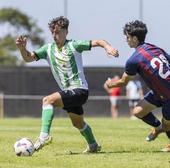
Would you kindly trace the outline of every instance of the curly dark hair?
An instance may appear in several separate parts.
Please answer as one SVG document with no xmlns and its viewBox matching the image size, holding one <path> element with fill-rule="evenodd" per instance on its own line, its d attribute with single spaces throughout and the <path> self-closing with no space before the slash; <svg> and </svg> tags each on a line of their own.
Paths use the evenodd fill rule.
<svg viewBox="0 0 170 168">
<path fill-rule="evenodd" d="M 69 24 L 69 20 L 63 16 L 62 16 L 55 18 L 51 20 L 48 24 L 50 30 L 53 30 L 55 26 L 56 25 L 57 25 L 62 29 L 68 29 Z"/>
<path fill-rule="evenodd" d="M 142 21 L 137 20 L 130 22 L 126 23 L 123 29 L 124 34 L 126 35 L 128 34 L 132 36 L 136 36 L 139 42 L 140 43 L 141 43 L 145 42 L 145 38 L 148 31 L 146 26 L 147 25 L 142 22 Z"/>
</svg>

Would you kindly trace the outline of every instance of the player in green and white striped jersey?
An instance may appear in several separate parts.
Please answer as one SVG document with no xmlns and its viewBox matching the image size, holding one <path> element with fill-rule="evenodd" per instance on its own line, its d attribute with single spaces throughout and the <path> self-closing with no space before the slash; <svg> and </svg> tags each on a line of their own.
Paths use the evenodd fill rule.
<svg viewBox="0 0 170 168">
<path fill-rule="evenodd" d="M 42 125 L 40 134 L 34 146 L 37 151 L 45 145 L 51 141 L 51 136 L 49 135 L 52 121 L 54 116 L 53 109 L 55 107 L 60 107 L 66 110 L 72 122 L 74 127 L 78 129 L 87 142 L 87 148 L 84 153 L 89 153 L 98 152 L 100 149 L 100 147 L 96 141 L 90 127 L 84 120 L 83 109 L 82 105 L 87 101 L 88 97 L 88 85 L 85 78 L 82 63 L 82 52 L 89 50 L 93 47 L 101 47 L 105 49 L 107 54 L 113 56 L 118 57 L 118 51 L 112 47 L 109 43 L 104 40 L 67 40 L 69 21 L 66 17 L 61 16 L 54 19 L 49 23 L 49 27 L 51 31 L 54 41 L 53 43 L 46 44 L 33 52 L 28 51 L 26 47 L 27 41 L 26 37 L 21 36 L 16 39 L 16 43 L 24 60 L 27 62 L 35 61 L 41 59 L 46 59 L 50 65 L 52 73 L 61 90 L 51 94 L 43 98 L 42 113 Z"/>
</svg>

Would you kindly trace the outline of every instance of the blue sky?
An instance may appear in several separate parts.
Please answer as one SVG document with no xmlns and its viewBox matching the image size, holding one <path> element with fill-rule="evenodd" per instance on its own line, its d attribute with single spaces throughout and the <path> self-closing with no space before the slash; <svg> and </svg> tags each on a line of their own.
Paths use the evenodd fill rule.
<svg viewBox="0 0 170 168">
<path fill-rule="evenodd" d="M 108 58 L 103 49 L 98 48 L 94 48 L 89 52 L 84 52 L 83 57 L 83 61 L 85 66 L 110 66 L 108 67 L 117 66 L 124 66 L 126 61 L 131 54 L 134 50 L 129 48 L 125 40 L 125 37 L 122 32 L 122 28 L 125 23 L 139 18 L 139 0 L 88 0 L 84 1 L 78 0 L 68 0 L 68 8 L 67 12 L 70 23 L 68 39 L 85 39 L 89 40 L 94 39 L 104 39 L 108 41 L 113 46 L 118 49 L 120 54 L 119 58 Z M 169 11 L 170 4 L 170 0 L 143 0 L 143 20 L 147 25 L 149 30 L 146 41 L 158 45 L 163 48 L 170 53 L 170 22 L 168 18 L 170 16 Z M 44 35 L 47 42 L 52 41 L 51 35 L 48 29 L 47 24 L 49 20 L 53 18 L 64 14 L 64 0 L 50 0 L 46 1 L 38 0 L 0 0 L 0 8 L 7 7 L 13 7 L 19 9 L 36 20 L 38 25 L 44 30 Z M 29 64 L 34 66 L 36 65 L 41 66 L 48 65 L 43 61 L 38 62 Z"/>
</svg>

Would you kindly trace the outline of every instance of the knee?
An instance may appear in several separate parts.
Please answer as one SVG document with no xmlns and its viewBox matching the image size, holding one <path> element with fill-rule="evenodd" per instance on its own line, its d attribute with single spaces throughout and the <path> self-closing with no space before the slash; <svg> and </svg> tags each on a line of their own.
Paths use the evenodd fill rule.
<svg viewBox="0 0 170 168">
<path fill-rule="evenodd" d="M 54 103 L 52 99 L 51 100 L 50 96 L 45 96 L 42 101 L 43 105 L 53 104 Z"/>
<path fill-rule="evenodd" d="M 133 115 L 137 117 L 138 118 L 143 118 L 145 115 L 143 111 L 142 112 L 142 108 L 138 107 L 135 107 L 132 111 Z"/>
<path fill-rule="evenodd" d="M 83 128 L 85 124 L 80 122 L 72 122 L 73 127 L 77 128 L 78 129 L 82 129 Z"/>
<path fill-rule="evenodd" d="M 73 127 L 78 128 L 80 126 L 76 123 L 72 123 Z"/>
<path fill-rule="evenodd" d="M 140 112 L 135 106 L 132 111 L 133 115 L 137 117 L 140 113 Z"/>
</svg>

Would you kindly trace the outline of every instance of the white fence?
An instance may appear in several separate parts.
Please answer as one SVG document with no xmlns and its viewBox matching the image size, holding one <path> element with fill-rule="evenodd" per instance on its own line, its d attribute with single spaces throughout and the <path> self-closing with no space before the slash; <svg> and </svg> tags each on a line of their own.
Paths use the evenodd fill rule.
<svg viewBox="0 0 170 168">
<path fill-rule="evenodd" d="M 15 114 L 16 112 L 20 114 L 20 110 L 21 111 L 21 115 L 24 115 L 24 111 L 29 111 L 32 112 L 33 110 L 38 111 L 41 107 L 41 101 L 44 96 L 45 95 L 6 95 L 0 94 L 0 118 L 3 118 L 6 114 L 6 112 L 12 111 L 10 112 L 12 115 L 13 111 Z M 85 107 L 86 111 L 90 111 L 91 113 L 91 114 L 96 112 L 97 110 L 100 116 L 103 111 L 107 111 L 110 112 L 110 105 L 109 96 L 89 96 L 88 102 L 86 106 Z M 126 101 L 126 105 L 128 98 L 125 96 L 119 96 L 118 99 L 122 101 Z M 29 107 L 31 106 L 36 106 L 34 107 Z M 27 115 L 29 116 L 27 112 Z M 36 112 L 35 114 L 37 114 Z M 97 113 L 96 114 L 97 116 Z"/>
</svg>

